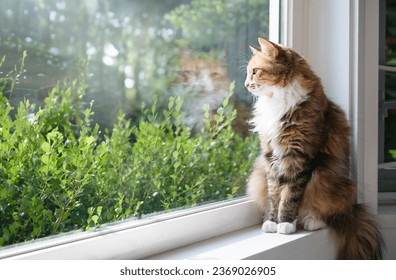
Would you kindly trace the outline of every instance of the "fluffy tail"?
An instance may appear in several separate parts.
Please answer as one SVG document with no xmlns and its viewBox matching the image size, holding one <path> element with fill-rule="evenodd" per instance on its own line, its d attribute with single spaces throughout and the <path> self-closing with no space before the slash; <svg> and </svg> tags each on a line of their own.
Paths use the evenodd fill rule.
<svg viewBox="0 0 396 280">
<path fill-rule="evenodd" d="M 338 246 L 339 246 L 337 259 L 382 259 L 383 255 L 383 239 L 374 215 L 373 215 L 361 204 L 357 204 L 353 206 L 351 213 L 338 214 L 330 216 L 326 219 L 326 223 L 335 235 Z"/>
</svg>

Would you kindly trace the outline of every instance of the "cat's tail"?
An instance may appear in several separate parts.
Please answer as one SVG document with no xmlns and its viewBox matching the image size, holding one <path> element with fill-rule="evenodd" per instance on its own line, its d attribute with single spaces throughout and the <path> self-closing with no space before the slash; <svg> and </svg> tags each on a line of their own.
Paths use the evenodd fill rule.
<svg viewBox="0 0 396 280">
<path fill-rule="evenodd" d="M 338 245 L 338 259 L 382 259 L 383 255 L 383 249 L 384 245 L 381 232 L 377 223 L 374 215 L 369 212 L 363 204 L 355 204 L 349 213 L 337 214 L 329 216 L 325 221 L 334 234 Z"/>
</svg>

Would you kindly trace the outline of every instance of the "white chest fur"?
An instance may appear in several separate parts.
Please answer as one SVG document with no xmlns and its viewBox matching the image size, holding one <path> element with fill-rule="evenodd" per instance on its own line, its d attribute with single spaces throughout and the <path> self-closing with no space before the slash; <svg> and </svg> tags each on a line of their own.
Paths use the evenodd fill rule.
<svg viewBox="0 0 396 280">
<path fill-rule="evenodd" d="M 299 81 L 295 80 L 289 85 L 285 87 L 269 86 L 263 86 L 257 91 L 254 94 L 258 97 L 255 104 L 254 116 L 251 122 L 254 126 L 253 131 L 265 136 L 272 137 L 277 136 L 279 122 L 283 115 L 296 105 L 307 99 L 307 91 L 301 86 Z"/>
</svg>

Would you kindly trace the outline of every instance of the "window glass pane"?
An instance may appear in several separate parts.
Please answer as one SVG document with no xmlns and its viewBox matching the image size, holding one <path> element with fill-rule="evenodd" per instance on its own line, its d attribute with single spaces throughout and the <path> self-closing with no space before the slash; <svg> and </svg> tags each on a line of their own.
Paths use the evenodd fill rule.
<svg viewBox="0 0 396 280">
<path fill-rule="evenodd" d="M 389 110 L 388 111 L 388 115 L 385 119 L 385 156 L 385 162 L 387 162 L 396 161 L 396 109 L 391 109 Z"/>
<path fill-rule="evenodd" d="M 378 187 L 380 192 L 394 192 L 396 184 L 396 105 L 396 74 L 394 70 L 396 66 L 396 0 L 384 0 L 380 2 L 380 42 L 379 49 L 381 50 L 380 59 L 380 65 L 384 65 L 389 67 L 384 67 L 380 66 L 379 77 L 379 101 L 379 154 Z"/>
<path fill-rule="evenodd" d="M 385 30 L 386 34 L 386 46 L 385 50 L 386 64 L 390 66 L 396 66 L 396 1 L 394 0 L 386 0 L 386 26 Z"/>
<path fill-rule="evenodd" d="M 232 0 L 228 1 L 196 0 L 137 1 L 127 0 L 110 1 L 100 0 L 1 0 L 0 5 L 0 144 L 0 246 L 69 231 L 89 229 L 105 223 L 167 210 L 231 198 L 244 194 L 245 181 L 258 147 L 257 139 L 250 137 L 246 122 L 250 113 L 251 97 L 243 87 L 244 67 L 250 54 L 248 44 L 256 42 L 258 36 L 268 37 L 268 0 Z M 233 81 L 235 81 L 234 94 L 229 99 L 225 98 Z"/>
<path fill-rule="evenodd" d="M 380 163 L 378 173 L 378 187 L 380 192 L 395 192 L 396 180 L 396 109 L 389 109 L 387 116 L 385 119 L 384 134 L 384 149 L 383 153 L 384 163 Z"/>
<path fill-rule="evenodd" d="M 392 101 L 396 100 L 396 73 L 388 72 L 386 72 L 385 75 L 385 101 Z"/>
</svg>

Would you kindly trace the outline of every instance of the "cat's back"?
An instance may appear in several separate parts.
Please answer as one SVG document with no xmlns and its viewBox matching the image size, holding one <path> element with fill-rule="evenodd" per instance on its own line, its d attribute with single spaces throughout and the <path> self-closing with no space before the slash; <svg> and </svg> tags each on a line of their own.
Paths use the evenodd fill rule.
<svg viewBox="0 0 396 280">
<path fill-rule="evenodd" d="M 350 152 L 350 127 L 347 120 L 346 116 L 343 110 L 336 104 L 330 100 L 328 102 L 328 106 L 325 112 L 324 119 L 324 144 L 322 148 L 322 152 L 326 154 L 328 157 L 333 159 L 336 163 L 344 165 L 349 172 Z"/>
</svg>

